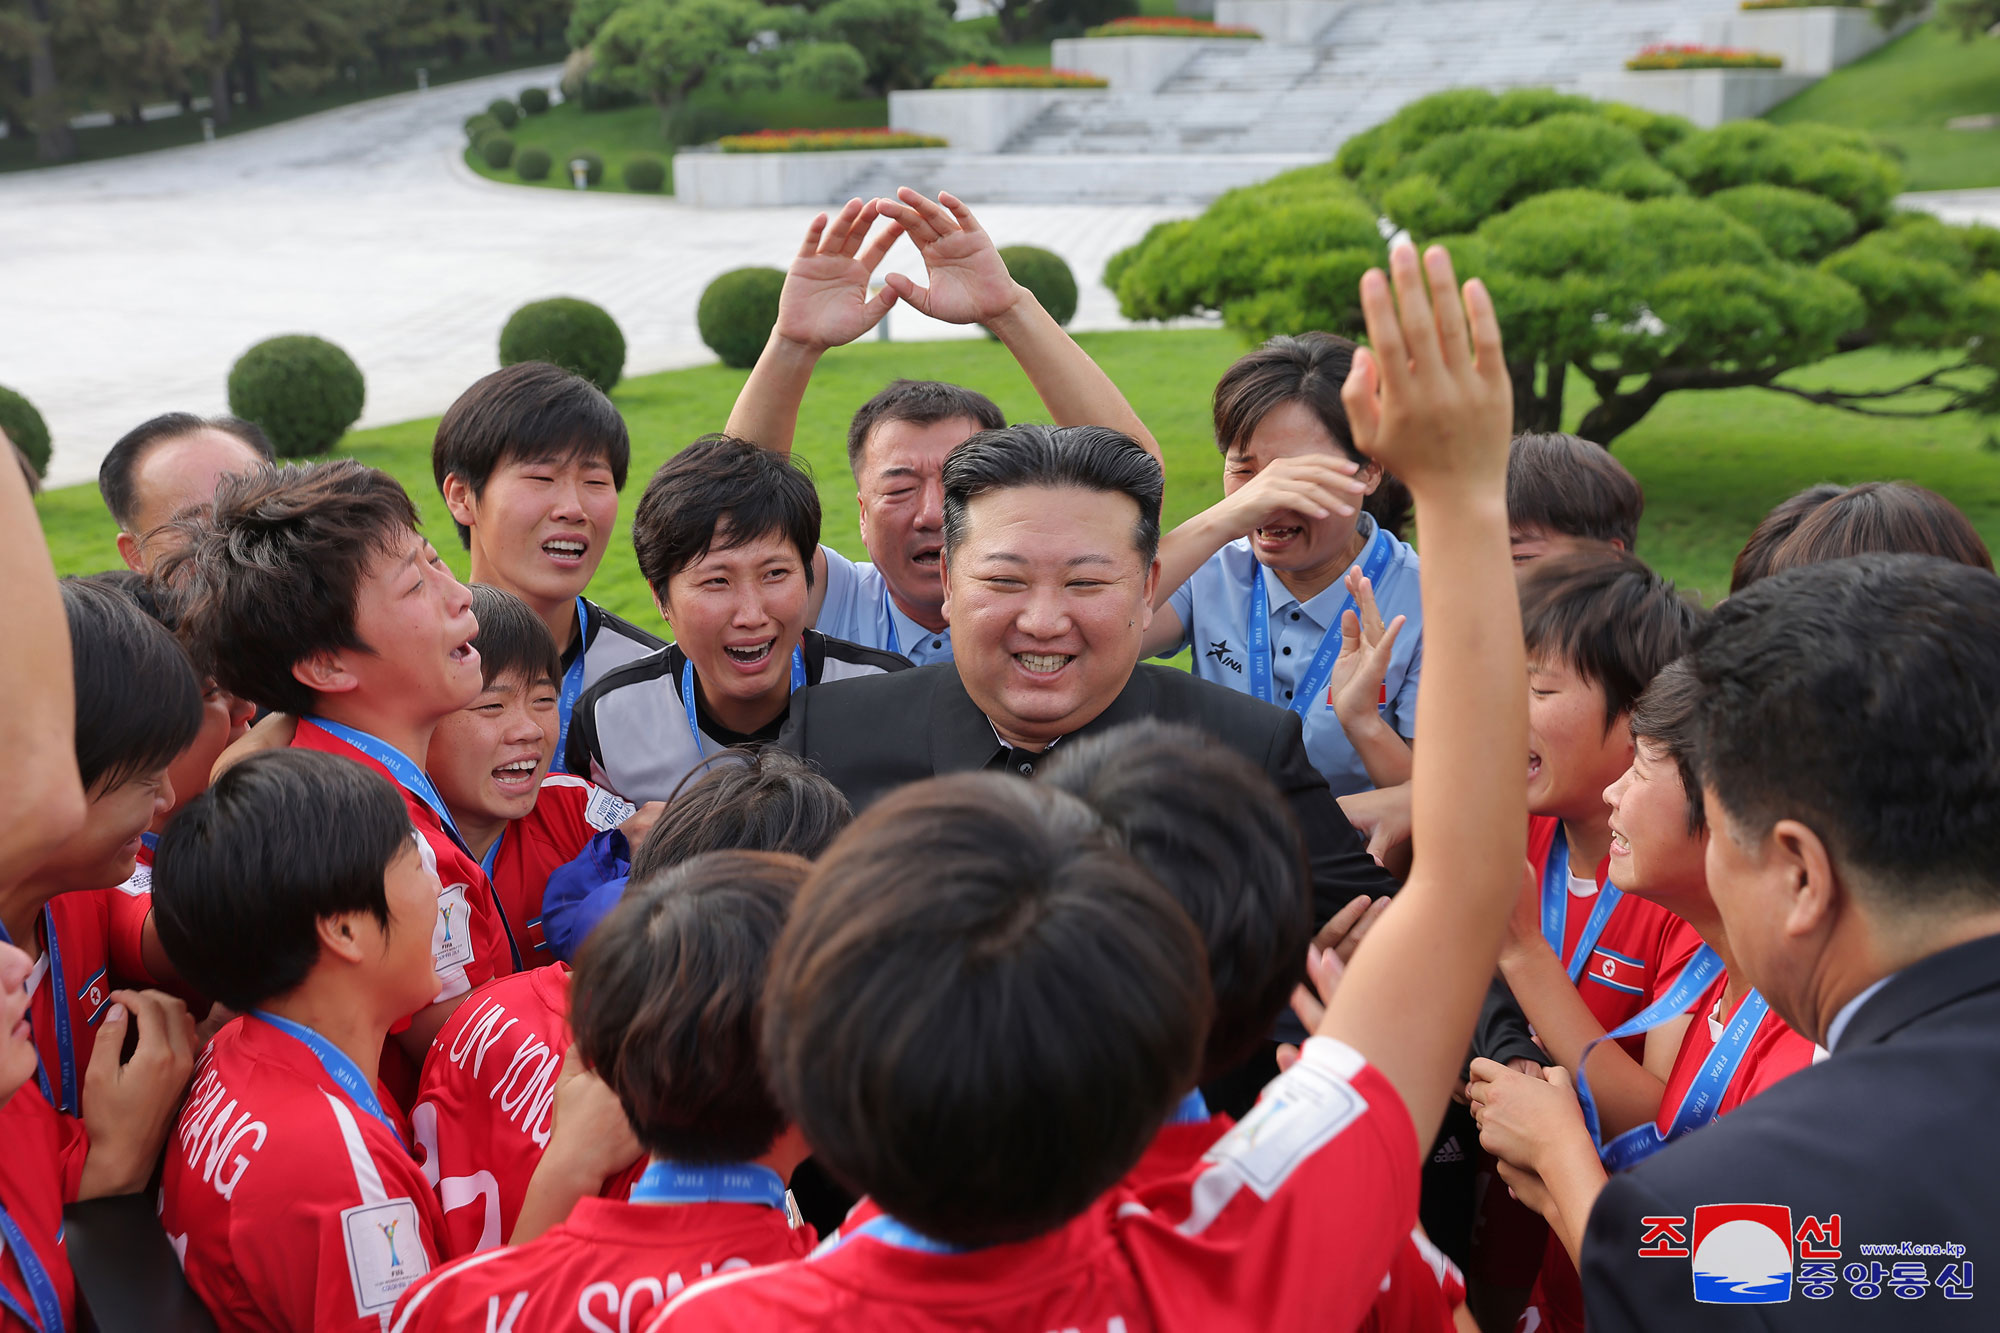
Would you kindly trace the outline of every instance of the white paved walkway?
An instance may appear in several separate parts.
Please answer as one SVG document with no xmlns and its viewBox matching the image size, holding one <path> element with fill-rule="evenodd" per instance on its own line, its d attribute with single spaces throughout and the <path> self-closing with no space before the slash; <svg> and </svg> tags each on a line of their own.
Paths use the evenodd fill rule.
<svg viewBox="0 0 2000 1333">
<path fill-rule="evenodd" d="M 717 272 L 751 263 L 783 266 L 802 234 L 809 209 L 696 212 L 665 199 L 514 188 L 480 180 L 459 161 L 462 119 L 495 97 L 556 80 L 553 71 L 524 71 L 366 103 L 226 140 L 122 160 L 0 176 L 0 382 L 26 394 L 48 418 L 56 445 L 48 481 L 56 485 L 92 479 L 104 451 L 126 429 L 160 410 L 224 411 L 227 368 L 248 345 L 275 333 L 312 332 L 343 345 L 367 375 L 366 425 L 440 413 L 466 384 L 497 366 L 497 334 L 509 312 L 525 301 L 551 295 L 579 295 L 609 308 L 628 338 L 627 375 L 712 360 L 695 333 L 694 310 L 701 290 Z M 1119 327 L 1114 298 L 1097 282 L 1106 260 L 1176 208 L 1006 205 L 979 210 L 1001 242 L 1039 244 L 1066 256 L 1084 287 L 1075 328 Z M 969 335 L 900 308 L 890 319 L 894 339 Z M 905 242 L 888 265 L 921 275 L 921 262 Z"/>
</svg>

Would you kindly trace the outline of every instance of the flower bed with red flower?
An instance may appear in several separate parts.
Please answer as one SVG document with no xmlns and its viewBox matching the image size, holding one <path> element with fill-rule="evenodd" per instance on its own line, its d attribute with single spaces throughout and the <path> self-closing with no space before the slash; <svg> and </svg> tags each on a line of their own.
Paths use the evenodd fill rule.
<svg viewBox="0 0 2000 1333">
<path fill-rule="evenodd" d="M 1108 79 L 1088 72 L 1034 66 L 966 65 L 948 70 L 935 77 L 931 87 L 938 89 L 1041 89 L 1108 88 Z"/>
<path fill-rule="evenodd" d="M 723 137 L 717 141 L 722 151 L 733 153 L 777 153 L 899 148 L 934 148 L 948 146 L 942 137 L 892 129 L 768 129 L 746 134 Z"/>
<path fill-rule="evenodd" d="M 1639 54 L 1626 62 L 1626 69 L 1636 71 L 1714 69 L 1776 69 L 1782 67 L 1782 58 L 1777 55 L 1743 49 L 1694 45 L 1671 45 L 1661 44 L 1644 47 Z"/>
<path fill-rule="evenodd" d="M 1087 29 L 1084 35 L 1088 37 L 1158 36 L 1236 39 L 1259 39 L 1262 33 L 1247 27 L 1219 25 L 1211 21 L 1178 17 L 1132 17 L 1119 19 Z"/>
</svg>

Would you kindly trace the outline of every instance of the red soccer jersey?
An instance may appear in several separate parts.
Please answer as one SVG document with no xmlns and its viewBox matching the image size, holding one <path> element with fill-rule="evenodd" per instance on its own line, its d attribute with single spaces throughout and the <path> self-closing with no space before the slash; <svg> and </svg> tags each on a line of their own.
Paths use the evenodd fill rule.
<svg viewBox="0 0 2000 1333">
<path fill-rule="evenodd" d="M 642 1329 L 655 1310 L 686 1287 L 712 1275 L 805 1256 L 816 1238 L 808 1225 L 793 1226 L 785 1211 L 757 1204 L 723 1203 L 664 1205 L 585 1199 L 578 1203 L 567 1221 L 527 1245 L 487 1251 L 452 1263 L 407 1293 L 399 1304 L 392 1333 L 487 1328 L 490 1309 L 498 1314 L 490 1326 L 560 1333 Z"/>
<path fill-rule="evenodd" d="M 882 1218 L 848 1228 L 808 1259 L 719 1276 L 677 1297 L 650 1326 L 653 1333 L 804 1328 L 835 1330 L 1054 1329 L 1096 1333 L 1320 1327 L 1352 1328 L 1364 1317 L 1399 1240 L 1415 1222 L 1419 1156 L 1411 1121 L 1391 1084 L 1350 1048 L 1326 1038 L 1312 1038 L 1297 1065 L 1275 1080 L 1259 1105 L 1184 1176 L 1137 1194 L 1120 1185 L 1066 1225 L 1030 1241 L 961 1253 L 930 1253 L 898 1244 Z"/>
<path fill-rule="evenodd" d="M 548 948 L 542 932 L 542 904 L 550 872 L 578 856 L 595 835 L 623 823 L 635 808 L 616 794 L 568 774 L 551 774 L 542 781 L 532 813 L 505 827 L 492 860 L 491 880 L 504 927 L 516 944 L 522 969 L 545 966 L 558 961 Z"/>
<path fill-rule="evenodd" d="M 1669 987 L 1702 943 L 1693 928 L 1663 907 L 1628 894 L 1621 897 L 1595 942 L 1576 986 L 1598 1022 L 1608 1031 L 1636 1015 Z M 1543 875 L 1562 825 L 1555 817 L 1535 816 L 1530 820 L 1529 857 L 1539 882 Z M 1567 965 L 1581 940 L 1597 899 L 1569 896 L 1561 961 Z M 1644 1058 L 1644 1035 L 1620 1042 L 1635 1061 Z M 1598 865 L 1594 876 L 1602 894 L 1609 862 Z"/>
<path fill-rule="evenodd" d="M 149 893 L 131 894 L 119 887 L 59 894 L 36 919 L 36 942 L 41 951 L 28 980 L 32 993 L 29 1015 L 50 1102 L 66 1114 L 80 1115 L 79 1102 L 98 1027 L 108 1007 L 110 991 L 126 986 L 155 986 L 141 958 L 141 936 L 151 906 Z M 64 1051 L 55 1008 L 60 990 L 71 1041 Z M 50 948 L 46 930 L 53 924 L 56 947 Z"/>
<path fill-rule="evenodd" d="M 53 1286 L 65 1329 L 77 1328 L 73 1277 L 60 1241 L 63 1204 L 75 1199 L 87 1144 L 80 1121 L 57 1114 L 31 1082 L 0 1104 L 0 1141 L 7 1145 L 0 1157 L 0 1204 L 31 1250 L 30 1262 L 38 1264 Z M 37 1312 L 24 1275 L 24 1266 L 10 1244 L 0 1243 L 0 1286 L 24 1312 Z M 26 1327 L 0 1301 L 0 1333 L 27 1333 Z"/>
<path fill-rule="evenodd" d="M 1814 1043 L 1790 1029 L 1774 1011 L 1765 1013 L 1717 1107 L 1716 1115 L 1726 1114 L 1771 1085 L 1813 1063 Z M 1695 1017 L 1688 1026 L 1668 1078 L 1655 1126 L 1664 1134 L 1704 1062 L 1708 1059 L 1735 1012 L 1723 1013 L 1722 1002 L 1728 974 L 1721 971 L 1689 1010 Z M 1579 1278 L 1561 1242 L 1551 1234 L 1539 1280 L 1522 1319 L 1538 1314 L 1541 1323 L 1527 1326 L 1559 1333 L 1584 1333 L 1585 1313 Z"/>
<path fill-rule="evenodd" d="M 439 917 L 433 932 L 433 964 L 442 984 L 435 1001 L 450 1000 L 494 977 L 514 971 L 487 877 L 422 797 L 406 788 L 383 764 L 310 721 L 300 720 L 292 746 L 336 754 L 362 764 L 391 782 L 403 798 L 416 834 L 428 850 L 440 882 Z"/>
<path fill-rule="evenodd" d="M 440 1220 L 435 1199 L 409 1150 L 406 1126 L 385 1124 L 348 1096 L 306 1045 L 253 1015 L 226 1024 L 198 1062 L 189 1095 L 166 1153 L 160 1220 L 181 1259 L 188 1281 L 222 1327 L 234 1330 L 344 1330 L 377 1333 L 403 1291 L 435 1267 Z M 386 1115 L 397 1117 L 393 1102 L 378 1091 Z"/>
</svg>

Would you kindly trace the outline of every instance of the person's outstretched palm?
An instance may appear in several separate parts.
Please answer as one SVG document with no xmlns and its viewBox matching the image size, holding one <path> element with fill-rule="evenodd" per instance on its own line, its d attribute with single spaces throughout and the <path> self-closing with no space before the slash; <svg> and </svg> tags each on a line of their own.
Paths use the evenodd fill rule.
<svg viewBox="0 0 2000 1333">
<path fill-rule="evenodd" d="M 963 202 L 945 191 L 934 201 L 907 187 L 899 190 L 897 200 L 874 200 L 881 215 L 894 221 L 914 243 L 927 264 L 929 287 L 920 286 L 904 275 L 893 273 L 884 276 L 888 289 L 922 313 L 945 322 L 960 324 L 987 323 L 1011 310 L 1021 294 L 992 241 Z"/>
<path fill-rule="evenodd" d="M 871 298 L 868 288 L 872 275 L 903 230 L 894 220 L 878 231 L 872 227 L 878 215 L 877 203 L 854 199 L 830 220 L 824 213 L 816 217 L 788 271 L 780 299 L 776 333 L 783 339 L 819 349 L 848 344 L 875 327 L 897 300 L 895 291 L 885 288 Z"/>
</svg>

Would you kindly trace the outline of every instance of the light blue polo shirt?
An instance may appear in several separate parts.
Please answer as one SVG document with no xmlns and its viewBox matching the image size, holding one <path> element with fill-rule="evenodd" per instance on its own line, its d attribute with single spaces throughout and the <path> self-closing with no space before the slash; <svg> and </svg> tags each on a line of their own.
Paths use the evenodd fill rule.
<svg viewBox="0 0 2000 1333">
<path fill-rule="evenodd" d="M 814 628 L 826 636 L 900 654 L 919 667 L 952 659 L 950 627 L 933 632 L 914 622 L 893 604 L 882 576 L 873 563 L 852 561 L 829 546 L 821 545 L 827 567 L 825 599 Z"/>
<path fill-rule="evenodd" d="M 1220 549 L 1169 600 L 1185 631 L 1180 642 L 1159 655 L 1171 656 L 1192 645 L 1192 670 L 1198 677 L 1250 694 L 1249 621 L 1255 560 L 1247 536 Z M 1384 623 L 1401 614 L 1407 618 L 1394 647 L 1384 684 L 1387 701 L 1381 710 L 1386 721 L 1405 739 L 1414 736 L 1416 698 L 1422 658 L 1422 624 L 1417 553 L 1386 531 L 1379 536 L 1390 548 L 1386 564 L 1373 589 Z M 1267 570 L 1273 704 L 1293 707 L 1295 690 L 1329 631 L 1338 639 L 1340 614 L 1349 599 L 1342 579 L 1302 604 Z M 1337 797 L 1372 788 L 1363 763 L 1347 739 L 1329 700 L 1330 690 L 1322 689 L 1302 714 L 1306 751 Z M 1371 515 L 1358 516 L 1365 543 L 1358 564 L 1365 563 L 1378 530 Z"/>
</svg>

